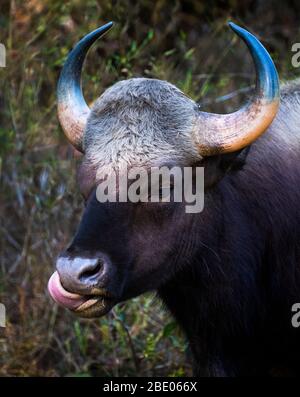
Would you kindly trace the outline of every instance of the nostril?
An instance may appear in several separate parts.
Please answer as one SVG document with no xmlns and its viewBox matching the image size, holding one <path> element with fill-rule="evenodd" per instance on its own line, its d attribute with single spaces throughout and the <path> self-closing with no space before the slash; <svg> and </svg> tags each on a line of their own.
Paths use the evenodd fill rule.
<svg viewBox="0 0 300 397">
<path fill-rule="evenodd" d="M 92 278 L 93 276 L 98 275 L 101 271 L 103 267 L 103 263 L 100 259 L 95 263 L 91 264 L 85 267 L 82 271 L 79 276 L 79 278 L 81 281 Z"/>
</svg>

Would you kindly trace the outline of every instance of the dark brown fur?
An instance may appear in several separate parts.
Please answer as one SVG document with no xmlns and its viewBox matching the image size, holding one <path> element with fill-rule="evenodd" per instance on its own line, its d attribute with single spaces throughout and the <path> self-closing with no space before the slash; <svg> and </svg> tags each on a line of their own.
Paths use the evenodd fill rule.
<svg viewBox="0 0 300 397">
<path fill-rule="evenodd" d="M 114 272 L 114 278 L 105 280 L 104 286 L 115 298 L 116 302 L 131 298 L 149 290 L 155 290 L 186 333 L 194 359 L 195 374 L 207 376 L 267 375 L 283 370 L 292 375 L 300 375 L 300 330 L 291 326 L 291 306 L 300 300 L 300 117 L 300 86 L 296 83 L 283 88 L 280 110 L 275 120 L 267 132 L 250 147 L 237 154 L 216 156 L 193 164 L 205 166 L 206 178 L 205 208 L 201 214 L 185 214 L 184 203 L 101 204 L 96 199 L 94 190 L 89 197 L 81 224 L 67 254 L 71 256 L 88 252 L 94 254 L 102 252 L 109 256 Z"/>
</svg>

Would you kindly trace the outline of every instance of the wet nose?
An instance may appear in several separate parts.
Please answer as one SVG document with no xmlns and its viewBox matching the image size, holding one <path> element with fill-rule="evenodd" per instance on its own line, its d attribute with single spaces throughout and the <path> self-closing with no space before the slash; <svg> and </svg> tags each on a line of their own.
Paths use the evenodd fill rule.
<svg viewBox="0 0 300 397">
<path fill-rule="evenodd" d="M 89 293 L 92 288 L 102 288 L 107 274 L 107 263 L 103 259 L 96 257 L 92 258 L 80 257 L 71 258 L 63 255 L 57 259 L 56 267 L 59 274 L 61 283 L 66 290 L 77 293 Z"/>
</svg>

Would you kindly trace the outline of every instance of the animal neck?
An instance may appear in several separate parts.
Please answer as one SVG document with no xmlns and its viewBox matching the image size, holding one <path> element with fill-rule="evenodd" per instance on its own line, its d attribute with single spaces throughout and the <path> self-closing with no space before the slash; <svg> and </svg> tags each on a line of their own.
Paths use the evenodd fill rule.
<svg viewBox="0 0 300 397">
<path fill-rule="evenodd" d="M 207 203 L 210 209 L 214 208 L 221 213 L 219 215 L 211 211 L 199 215 L 197 222 L 198 226 L 189 236 L 197 240 L 198 251 L 194 252 L 188 263 L 178 266 L 181 270 L 170 280 L 159 289 L 158 293 L 186 335 L 193 357 L 195 374 L 214 376 L 235 375 L 235 369 L 230 364 L 226 368 L 220 366 L 220 362 L 232 361 L 237 362 L 237 357 L 243 349 L 244 335 L 254 326 L 249 321 L 252 313 L 259 312 L 257 308 L 259 292 L 255 279 L 260 262 L 258 251 L 261 247 L 253 246 L 248 234 L 252 232 L 251 227 L 240 229 L 239 242 L 230 238 L 230 232 L 237 226 L 225 219 L 221 202 L 223 198 L 218 194 Z M 250 265 L 247 271 L 247 280 L 245 280 L 245 272 L 243 266 L 244 258 L 250 251 L 254 254 L 247 259 Z M 237 295 L 241 304 L 237 306 Z M 235 244 L 239 244 L 240 250 L 236 248 Z M 241 210 L 240 219 L 244 216 Z M 236 206 L 234 211 L 240 211 Z M 244 224 L 249 223 L 246 218 Z M 218 218 L 219 225 L 215 224 Z M 240 248 L 245 244 L 244 249 Z M 222 342 L 219 336 L 222 335 Z"/>
</svg>

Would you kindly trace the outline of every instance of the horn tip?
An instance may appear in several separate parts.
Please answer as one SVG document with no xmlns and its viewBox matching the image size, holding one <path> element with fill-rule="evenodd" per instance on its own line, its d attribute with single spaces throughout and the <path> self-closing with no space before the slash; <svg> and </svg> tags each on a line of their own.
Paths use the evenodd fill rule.
<svg viewBox="0 0 300 397">
<path fill-rule="evenodd" d="M 240 32 L 244 30 L 244 29 L 241 28 L 241 27 L 234 23 L 230 21 L 229 20 L 228 25 L 234 32 Z"/>
<path fill-rule="evenodd" d="M 229 27 L 241 38 L 246 42 L 253 39 L 256 41 L 258 40 L 247 30 L 230 21 L 231 22 L 228 22 Z"/>
<path fill-rule="evenodd" d="M 106 24 L 99 27 L 87 36 L 92 35 L 92 36 L 97 38 L 101 36 L 109 30 L 111 29 L 111 28 L 114 24 L 115 23 L 111 21 L 107 23 Z"/>
<path fill-rule="evenodd" d="M 111 21 L 107 23 L 103 26 L 102 25 L 102 29 L 108 30 L 115 24 L 113 23 L 115 22 Z"/>
</svg>

